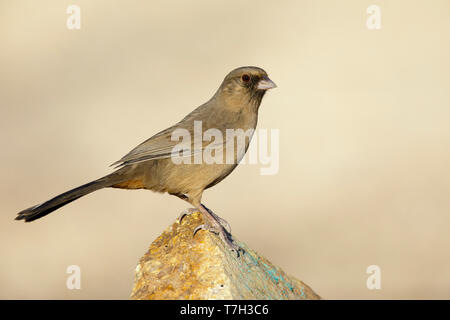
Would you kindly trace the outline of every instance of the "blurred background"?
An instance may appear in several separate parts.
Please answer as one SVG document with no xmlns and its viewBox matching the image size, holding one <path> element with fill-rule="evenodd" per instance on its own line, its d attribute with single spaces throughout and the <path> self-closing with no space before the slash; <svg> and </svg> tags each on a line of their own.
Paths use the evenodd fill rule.
<svg viewBox="0 0 450 320">
<path fill-rule="evenodd" d="M 280 169 L 277 175 L 261 176 L 259 165 L 240 165 L 226 180 L 204 193 L 203 202 L 232 224 L 233 234 L 291 274 L 304 281 L 325 299 L 450 299 L 450 41 L 450 1 L 305 0 L 274 2 L 248 1 L 128 1 L 96 0 L 46 1 L 0 0 L 0 146 L 2 151 L 0 177 L 0 299 L 128 299 L 133 283 L 135 265 L 153 241 L 188 205 L 175 197 L 144 191 L 105 189 L 87 196 L 32 224 L 13 221 L 17 212 L 112 171 L 108 165 L 157 132 L 177 122 L 197 106 L 208 100 L 229 71 L 238 66 L 255 65 L 264 68 L 279 87 L 266 95 L 260 109 L 258 128 L 280 129 Z M 77 264 L 81 269 L 81 290 L 66 289 L 66 267 Z M 66 8 L 74 3 L 81 8 L 81 30 L 68 30 Z M 368 290 L 366 269 L 370 264 L 381 267 L 381 290 Z M 367 8 L 374 4 L 381 8 L 381 30 L 367 29 Z"/>
</svg>

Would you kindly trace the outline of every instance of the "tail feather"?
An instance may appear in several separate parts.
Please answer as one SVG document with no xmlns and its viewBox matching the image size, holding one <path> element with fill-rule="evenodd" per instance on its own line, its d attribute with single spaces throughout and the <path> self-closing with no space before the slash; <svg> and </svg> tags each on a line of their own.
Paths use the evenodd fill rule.
<svg viewBox="0 0 450 320">
<path fill-rule="evenodd" d="M 107 187 L 111 186 L 114 182 L 109 179 L 104 179 L 107 177 L 97 180 L 93 181 L 59 195 L 43 203 L 29 208 L 19 212 L 15 220 L 23 220 L 26 222 L 30 222 L 45 216 L 63 206 L 77 199 L 94 191 Z"/>
</svg>

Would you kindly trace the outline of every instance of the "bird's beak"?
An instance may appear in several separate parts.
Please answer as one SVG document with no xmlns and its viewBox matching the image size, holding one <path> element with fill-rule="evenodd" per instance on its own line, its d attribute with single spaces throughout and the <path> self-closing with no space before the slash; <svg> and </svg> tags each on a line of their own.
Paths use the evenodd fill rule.
<svg viewBox="0 0 450 320">
<path fill-rule="evenodd" d="M 277 86 L 273 81 L 266 76 L 265 76 L 258 82 L 257 87 L 258 90 L 268 90 L 274 88 L 278 87 Z"/>
</svg>

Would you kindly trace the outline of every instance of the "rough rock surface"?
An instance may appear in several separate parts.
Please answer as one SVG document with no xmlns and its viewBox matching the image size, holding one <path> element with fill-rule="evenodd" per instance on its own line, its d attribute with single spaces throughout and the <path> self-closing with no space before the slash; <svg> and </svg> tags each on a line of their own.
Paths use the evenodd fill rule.
<svg viewBox="0 0 450 320">
<path fill-rule="evenodd" d="M 204 222 L 199 212 L 184 217 L 181 226 L 178 220 L 166 229 L 151 245 L 147 253 L 141 258 L 136 270 L 134 287 L 131 295 L 131 299 L 278 299 L 321 299 L 303 282 L 288 275 L 279 268 L 235 238 L 233 239 L 246 251 L 239 256 L 224 246 L 221 240 L 215 235 L 207 231 L 199 231 L 193 238 L 193 229 Z"/>
</svg>

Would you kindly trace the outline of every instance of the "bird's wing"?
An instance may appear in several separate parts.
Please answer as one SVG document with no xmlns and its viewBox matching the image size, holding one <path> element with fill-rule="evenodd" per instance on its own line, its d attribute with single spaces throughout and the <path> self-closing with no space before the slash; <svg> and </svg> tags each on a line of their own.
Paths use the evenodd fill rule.
<svg viewBox="0 0 450 320">
<path fill-rule="evenodd" d="M 162 131 L 148 139 L 140 144 L 119 160 L 110 165 L 119 167 L 128 165 L 149 160 L 167 158 L 171 157 L 174 151 L 174 147 L 180 143 L 180 141 L 174 140 L 173 141 L 172 136 L 173 132 L 178 128 L 174 126 Z M 186 155 L 187 151 L 184 151 Z"/>
<path fill-rule="evenodd" d="M 211 115 L 221 118 L 227 118 L 221 114 L 222 110 L 214 109 L 209 102 L 194 110 L 183 119 L 175 125 L 164 130 L 153 136 L 136 147 L 123 157 L 111 165 L 119 167 L 125 166 L 140 162 L 158 159 L 169 158 L 173 156 L 180 157 L 189 157 L 208 148 L 217 148 L 216 150 L 224 150 L 226 144 L 227 144 L 225 132 L 227 128 L 233 128 L 234 123 L 229 123 L 224 121 L 218 122 Z M 223 133 L 222 137 L 222 141 L 202 141 L 201 144 L 195 144 L 195 137 L 197 133 L 202 137 L 203 132 L 196 132 L 195 121 L 202 121 L 204 128 L 214 128 L 219 130 Z M 175 131 L 180 129 L 189 134 L 189 140 L 185 141 L 181 139 L 183 132 Z"/>
<path fill-rule="evenodd" d="M 111 166 L 121 167 L 140 162 L 158 159 L 169 158 L 175 155 L 176 156 L 188 157 L 198 152 L 202 152 L 207 145 L 210 148 L 217 145 L 215 143 L 202 141 L 202 145 L 194 145 L 194 129 L 195 131 L 194 121 L 201 118 L 198 116 L 207 105 L 203 105 L 192 112 L 178 123 L 158 133 L 145 141 L 136 147 L 118 161 L 114 162 Z M 185 141 L 180 138 L 183 132 L 175 131 L 180 129 L 189 134 L 190 141 Z M 216 147 L 222 146 L 225 141 L 220 141 Z"/>
</svg>

